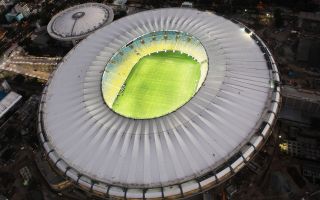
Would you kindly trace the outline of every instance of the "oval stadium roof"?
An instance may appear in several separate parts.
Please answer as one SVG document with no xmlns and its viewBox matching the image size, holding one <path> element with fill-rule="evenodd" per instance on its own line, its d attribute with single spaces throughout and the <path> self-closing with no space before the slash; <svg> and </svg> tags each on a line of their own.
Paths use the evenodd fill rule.
<svg viewBox="0 0 320 200">
<path fill-rule="evenodd" d="M 49 23 L 47 27 L 48 33 L 55 39 L 68 41 L 81 39 L 87 36 L 87 35 L 113 21 L 114 15 L 112 8 L 104 4 L 96 3 L 86 3 L 84 4 L 76 5 L 60 12 L 53 17 Z"/>
<path fill-rule="evenodd" d="M 83 188 L 103 195 L 127 198 L 144 198 L 183 197 L 203 191 L 229 178 L 242 167 L 264 143 L 271 132 L 279 108 L 280 92 L 278 71 L 270 52 L 259 37 L 241 24 L 210 13 L 190 9 L 170 8 L 142 12 L 118 20 L 92 34 L 78 44 L 64 59 L 47 84 L 42 99 L 39 115 L 39 129 L 41 141 L 50 159 L 61 172 Z M 101 90 L 101 80 L 105 67 L 112 56 L 120 49 L 141 36 L 156 31 L 168 30 L 184 32 L 198 39 L 206 51 L 208 59 L 208 72 L 202 86 L 191 100 L 174 112 L 158 118 L 137 120 L 121 116 L 112 111 L 104 102 Z"/>
</svg>

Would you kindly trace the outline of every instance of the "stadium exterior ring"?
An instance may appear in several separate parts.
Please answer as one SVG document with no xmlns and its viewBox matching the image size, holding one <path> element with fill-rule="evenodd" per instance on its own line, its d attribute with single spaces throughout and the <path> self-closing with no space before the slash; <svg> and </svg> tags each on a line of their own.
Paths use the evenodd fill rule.
<svg viewBox="0 0 320 200">
<path fill-rule="evenodd" d="M 50 36 L 58 40 L 69 41 L 82 39 L 87 36 L 94 31 L 112 22 L 114 17 L 114 14 L 112 8 L 104 4 L 98 3 L 85 3 L 83 4 L 77 5 L 64 10 L 58 13 L 52 18 L 47 26 L 47 30 Z"/>
<path fill-rule="evenodd" d="M 211 13 L 189 9 L 171 8 L 141 12 L 118 20 L 92 34 L 78 44 L 63 60 L 48 82 L 44 90 L 39 110 L 39 137 L 50 161 L 59 172 L 84 190 L 103 197 L 134 198 L 177 198 L 190 196 L 207 190 L 229 179 L 245 165 L 263 145 L 272 131 L 280 105 L 280 97 L 279 74 L 274 60 L 269 50 L 258 36 L 239 22 L 229 20 Z M 172 30 L 186 33 L 198 39 L 204 45 L 208 58 L 208 74 L 195 96 L 188 102 L 177 110 L 164 116 L 152 119 L 133 119 L 121 116 L 111 110 L 104 101 L 101 90 L 101 81 L 106 66 L 112 57 L 123 47 L 143 35 L 154 32 Z"/>
</svg>

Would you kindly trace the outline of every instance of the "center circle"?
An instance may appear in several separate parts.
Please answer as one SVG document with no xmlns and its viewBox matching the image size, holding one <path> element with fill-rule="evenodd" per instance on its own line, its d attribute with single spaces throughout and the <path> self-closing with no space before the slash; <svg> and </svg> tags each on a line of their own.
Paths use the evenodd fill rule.
<svg viewBox="0 0 320 200">
<path fill-rule="evenodd" d="M 196 93 L 200 88 L 207 74 L 208 68 L 208 62 L 206 52 L 199 40 L 189 34 L 175 31 L 161 31 L 150 33 L 142 36 L 130 42 L 119 50 L 108 62 L 102 77 L 102 83 L 101 87 L 104 100 L 108 107 L 117 113 L 125 117 L 136 119 L 148 119 L 160 117 L 175 111 L 189 101 Z"/>
<path fill-rule="evenodd" d="M 74 19 L 78 19 L 84 16 L 85 14 L 85 12 L 77 12 L 73 14 L 72 17 Z"/>
</svg>

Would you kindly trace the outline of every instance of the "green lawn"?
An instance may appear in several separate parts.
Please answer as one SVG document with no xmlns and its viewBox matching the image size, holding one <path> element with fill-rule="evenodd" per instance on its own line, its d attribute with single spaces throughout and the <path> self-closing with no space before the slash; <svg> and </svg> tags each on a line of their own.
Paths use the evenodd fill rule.
<svg viewBox="0 0 320 200">
<path fill-rule="evenodd" d="M 174 111 L 188 101 L 195 93 L 200 76 L 200 64 L 186 54 L 182 54 L 179 52 L 174 52 L 161 52 L 152 54 L 144 57 L 134 66 L 125 83 L 124 90 L 118 94 L 118 96 L 112 106 L 114 111 L 124 116 L 139 119 L 144 119 L 158 117 Z"/>
</svg>

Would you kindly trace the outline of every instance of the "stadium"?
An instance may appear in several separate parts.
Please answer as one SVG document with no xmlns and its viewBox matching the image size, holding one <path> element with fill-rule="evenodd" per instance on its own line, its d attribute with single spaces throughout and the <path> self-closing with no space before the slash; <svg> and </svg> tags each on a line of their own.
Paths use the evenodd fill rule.
<svg viewBox="0 0 320 200">
<path fill-rule="evenodd" d="M 58 13 L 52 18 L 47 26 L 47 31 L 50 36 L 58 40 L 65 41 L 76 41 L 84 38 L 96 30 L 112 22 L 114 15 L 112 8 L 104 4 L 96 3 L 86 3 L 78 5 L 66 9 Z"/>
<path fill-rule="evenodd" d="M 257 35 L 240 23 L 211 13 L 190 9 L 168 8 L 142 12 L 122 18 L 96 31 L 83 40 L 68 53 L 50 78 L 44 90 L 39 110 L 39 137 L 49 161 L 55 170 L 78 187 L 92 195 L 104 198 L 128 198 L 132 199 L 183 198 L 198 194 L 215 187 L 228 180 L 246 165 L 263 146 L 272 132 L 280 106 L 279 72 L 269 50 Z"/>
</svg>

